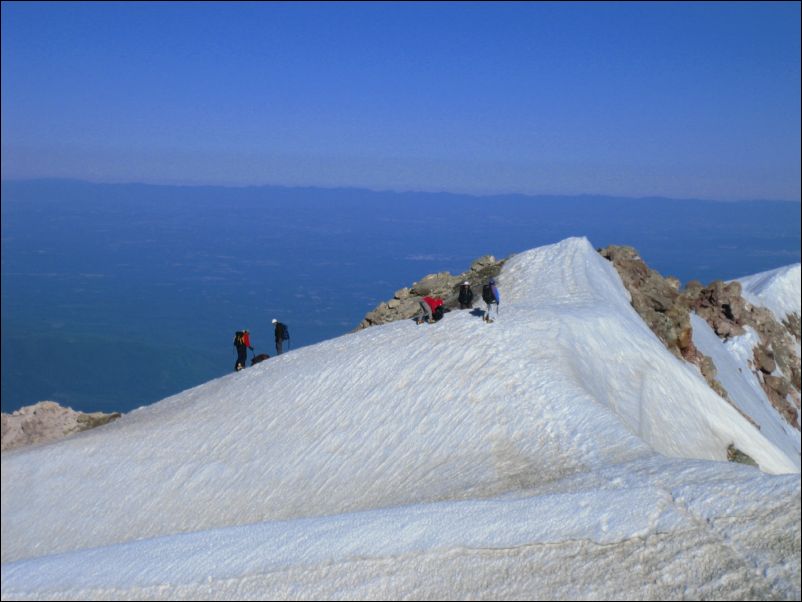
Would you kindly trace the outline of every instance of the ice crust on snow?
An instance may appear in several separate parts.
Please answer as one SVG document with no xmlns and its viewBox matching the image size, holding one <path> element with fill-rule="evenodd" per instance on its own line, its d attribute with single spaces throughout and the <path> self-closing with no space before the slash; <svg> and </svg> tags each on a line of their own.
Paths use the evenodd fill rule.
<svg viewBox="0 0 802 602">
<path fill-rule="evenodd" d="M 125 415 L 114 424 L 53 444 L 2 455 L 2 590 L 4 598 L 316 597 L 546 597 L 665 596 L 799 596 L 799 459 L 785 443 L 763 434 L 707 386 L 696 369 L 673 356 L 635 313 L 616 271 L 582 237 L 513 256 L 497 279 L 504 301 L 498 321 L 489 325 L 468 311 L 451 313 L 434 326 L 395 321 L 292 352 Z M 611 575 L 611 567 L 630 564 L 634 552 L 659 568 L 660 585 L 636 568 Z M 723 462 L 729 443 L 750 455 L 769 474 Z M 796 536 L 796 565 L 786 558 Z"/>
</svg>

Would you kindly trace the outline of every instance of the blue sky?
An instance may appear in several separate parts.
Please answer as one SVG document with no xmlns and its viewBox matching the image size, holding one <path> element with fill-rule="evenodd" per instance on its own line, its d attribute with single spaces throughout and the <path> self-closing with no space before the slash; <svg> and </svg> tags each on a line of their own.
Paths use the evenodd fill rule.
<svg viewBox="0 0 802 602">
<path fill-rule="evenodd" d="M 442 190 L 473 193 L 597 194 L 715 199 L 800 199 L 800 3 L 793 3 L 347 3 L 2 3 L 2 178 L 63 177 L 112 182 L 125 181 L 186 184 L 352 186 L 384 190 Z"/>
</svg>

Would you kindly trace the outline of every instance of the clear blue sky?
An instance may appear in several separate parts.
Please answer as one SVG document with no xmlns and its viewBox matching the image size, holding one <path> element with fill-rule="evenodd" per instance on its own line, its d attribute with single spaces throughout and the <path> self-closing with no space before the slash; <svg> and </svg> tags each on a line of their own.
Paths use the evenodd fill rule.
<svg viewBox="0 0 802 602">
<path fill-rule="evenodd" d="M 800 199 L 800 3 L 391 3 L 70 3 L 2 2 L 2 178 L 65 177 L 91 180 L 191 184 L 353 186 L 387 190 L 442 190 L 477 193 L 508 192 L 733 199 Z"/>
</svg>

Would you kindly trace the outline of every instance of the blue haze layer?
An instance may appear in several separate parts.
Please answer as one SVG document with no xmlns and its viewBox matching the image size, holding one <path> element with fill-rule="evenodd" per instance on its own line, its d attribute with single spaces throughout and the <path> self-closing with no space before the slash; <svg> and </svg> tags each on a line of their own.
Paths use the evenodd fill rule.
<svg viewBox="0 0 802 602">
<path fill-rule="evenodd" d="M 2 411 L 50 398 L 82 411 L 127 411 L 228 373 L 234 366 L 232 335 L 236 329 L 250 328 L 256 352 L 274 353 L 271 319 L 275 317 L 290 325 L 293 349 L 352 331 L 366 313 L 397 290 L 435 271 L 463 272 L 473 259 L 488 253 L 500 257 L 577 235 L 587 236 L 596 247 L 617 244 L 634 245 L 653 269 L 687 280 L 731 279 L 800 261 L 800 204 L 783 202 L 723 202 L 595 197 L 470 196 L 441 193 L 388 193 L 353 189 L 188 187 L 42 180 L 2 182 Z"/>
<path fill-rule="evenodd" d="M 4 179 L 67 178 L 104 182 L 247 185 L 263 184 L 484 193 L 651 195 L 729 200 L 800 200 L 800 2 L 320 2 L 226 2 L 2 2 L 0 160 Z"/>
</svg>

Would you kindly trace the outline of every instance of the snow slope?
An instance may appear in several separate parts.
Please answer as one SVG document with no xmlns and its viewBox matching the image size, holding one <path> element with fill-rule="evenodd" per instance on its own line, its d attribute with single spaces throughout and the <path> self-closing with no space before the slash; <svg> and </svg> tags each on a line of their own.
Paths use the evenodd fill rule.
<svg viewBox="0 0 802 602">
<path fill-rule="evenodd" d="M 447 501 L 196 532 L 36 558 L 3 565 L 3 599 L 144 599 L 402 599 L 425 600 L 462 599 L 715 599 L 732 600 L 799 599 L 800 491 L 798 475 L 771 477 L 741 465 L 652 458 L 566 478 L 550 487 L 485 499 Z"/>
<path fill-rule="evenodd" d="M 801 264 L 795 264 L 737 279 L 742 284 L 742 294 L 745 299 L 754 305 L 762 306 L 772 311 L 777 319 L 782 322 L 789 313 L 802 314 L 802 279 Z"/>
<path fill-rule="evenodd" d="M 511 257 L 498 280 L 504 302 L 497 322 L 487 325 L 469 312 L 452 312 L 434 326 L 400 322 L 375 327 L 291 352 L 125 415 L 116 423 L 55 443 L 2 455 L 2 598 L 288 598 L 619 597 L 799 597 L 799 459 L 764 436 L 707 386 L 697 370 L 671 355 L 632 309 L 616 271 L 585 240 L 577 237 Z M 797 473 L 774 477 L 747 467 L 698 460 L 724 460 L 730 443 L 753 457 L 767 473 Z"/>
</svg>

